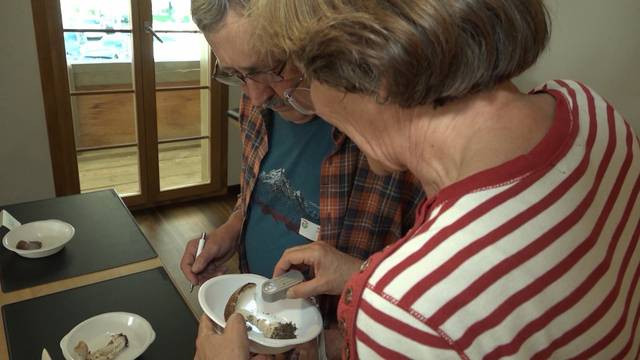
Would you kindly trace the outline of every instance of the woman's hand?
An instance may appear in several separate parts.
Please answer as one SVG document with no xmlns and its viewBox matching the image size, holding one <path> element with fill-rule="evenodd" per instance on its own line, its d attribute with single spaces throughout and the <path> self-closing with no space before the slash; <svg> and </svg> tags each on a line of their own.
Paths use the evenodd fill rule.
<svg viewBox="0 0 640 360">
<path fill-rule="evenodd" d="M 228 320 L 226 326 L 222 335 L 218 335 L 215 330 L 213 323 L 205 313 L 201 317 L 196 344 L 196 352 L 194 360 L 214 360 L 218 359 L 231 360 L 247 360 L 249 357 L 249 344 L 245 322 L 242 315 L 235 313 Z"/>
<path fill-rule="evenodd" d="M 274 277 L 283 274 L 293 266 L 298 268 L 307 266 L 313 270 L 314 278 L 297 285 L 289 289 L 286 297 L 293 298 L 304 298 L 323 294 L 340 295 L 346 283 L 353 273 L 358 271 L 362 261 L 356 258 L 341 252 L 329 245 L 321 241 L 317 241 L 311 244 L 293 247 L 286 250 L 274 268 Z"/>
</svg>

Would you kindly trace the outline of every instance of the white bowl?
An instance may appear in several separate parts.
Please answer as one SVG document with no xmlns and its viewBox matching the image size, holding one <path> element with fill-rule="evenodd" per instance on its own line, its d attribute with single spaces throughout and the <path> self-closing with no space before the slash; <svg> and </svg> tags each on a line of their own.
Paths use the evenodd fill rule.
<svg viewBox="0 0 640 360">
<path fill-rule="evenodd" d="M 66 360 L 81 360 L 81 357 L 73 350 L 80 340 L 86 342 L 91 352 L 106 345 L 109 340 L 111 335 L 122 333 L 126 335 L 128 339 L 128 346 L 120 352 L 116 358 L 118 360 L 131 360 L 135 359 L 141 355 L 155 339 L 156 335 L 153 329 L 147 320 L 137 314 L 122 312 L 112 312 L 101 314 L 90 318 L 82 322 L 76 326 L 60 340 L 60 345 L 63 355 Z"/>
<path fill-rule="evenodd" d="M 288 299 L 262 305 L 267 313 L 273 316 L 288 322 L 293 322 L 297 327 L 295 339 L 271 339 L 252 329 L 248 333 L 251 351 L 260 354 L 278 354 L 289 350 L 297 345 L 305 343 L 316 338 L 323 328 L 323 323 L 321 315 L 317 308 L 310 301 L 303 299 Z M 203 284 L 200 288 L 198 295 L 199 302 L 203 310 L 215 324 L 222 328 L 227 324 L 224 318 L 224 309 L 231 294 L 245 284 L 251 282 L 256 283 L 256 289 L 261 289 L 261 285 L 267 278 L 254 274 L 229 274 L 212 278 Z"/>
<path fill-rule="evenodd" d="M 75 230 L 73 226 L 68 223 L 58 220 L 45 220 L 27 223 L 16 227 L 7 233 L 2 240 L 4 247 L 24 257 L 31 258 L 38 258 L 48 256 L 59 252 L 69 240 L 73 237 Z M 28 250 L 17 249 L 17 243 L 22 240 L 29 241 L 39 241 L 43 244 L 40 249 Z"/>
</svg>

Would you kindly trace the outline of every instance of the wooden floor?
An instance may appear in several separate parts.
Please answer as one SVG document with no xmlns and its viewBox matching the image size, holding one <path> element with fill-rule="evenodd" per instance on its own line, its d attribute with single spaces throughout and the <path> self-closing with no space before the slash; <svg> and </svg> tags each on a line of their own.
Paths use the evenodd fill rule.
<svg viewBox="0 0 640 360">
<path fill-rule="evenodd" d="M 236 194 L 230 194 L 221 198 L 194 201 L 187 203 L 135 211 L 133 213 L 135 219 L 151 244 L 158 254 L 168 273 L 195 314 L 199 317 L 203 313 L 197 301 L 198 287 L 194 288 L 193 293 L 189 293 L 189 283 L 182 274 L 179 265 L 185 246 L 188 240 L 199 237 L 200 233 L 204 231 L 208 232 L 224 223 L 234 207 L 236 200 Z M 238 272 L 238 262 L 237 257 L 233 257 L 226 265 L 230 272 Z"/>
<path fill-rule="evenodd" d="M 139 165 L 137 148 L 132 146 L 124 148 L 93 150 L 79 152 L 77 156 L 81 191 L 86 192 L 114 188 L 120 196 L 139 193 Z M 161 189 L 173 188 L 190 184 L 199 184 L 208 181 L 208 175 L 203 179 L 202 169 L 201 144 L 200 140 L 177 143 L 162 144 L 159 149 L 159 172 Z"/>
</svg>

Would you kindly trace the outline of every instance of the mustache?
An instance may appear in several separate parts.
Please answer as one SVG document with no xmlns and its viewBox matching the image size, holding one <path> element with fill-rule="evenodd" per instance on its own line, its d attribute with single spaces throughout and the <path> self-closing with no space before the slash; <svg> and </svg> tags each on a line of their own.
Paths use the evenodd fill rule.
<svg viewBox="0 0 640 360">
<path fill-rule="evenodd" d="M 276 96 L 273 96 L 260 106 L 263 108 L 261 109 L 265 109 L 270 108 L 268 109 L 279 108 L 285 106 L 289 106 L 289 103 L 284 99 L 280 98 Z"/>
</svg>

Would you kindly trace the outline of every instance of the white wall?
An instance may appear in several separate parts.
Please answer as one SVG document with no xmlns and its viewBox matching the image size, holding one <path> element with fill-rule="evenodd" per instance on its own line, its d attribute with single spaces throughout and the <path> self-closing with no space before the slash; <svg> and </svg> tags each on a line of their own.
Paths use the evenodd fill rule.
<svg viewBox="0 0 640 360">
<path fill-rule="evenodd" d="M 640 0 L 546 0 L 552 19 L 552 38 L 546 51 L 535 66 L 518 78 L 516 82 L 521 89 L 530 89 L 547 80 L 554 79 L 570 79 L 582 81 L 610 101 L 632 125 L 636 133 L 640 134 Z"/>
<path fill-rule="evenodd" d="M 235 109 L 239 107 L 239 103 L 241 96 L 241 92 L 240 87 L 229 87 L 228 90 L 229 95 L 228 104 L 229 109 Z"/>
<path fill-rule="evenodd" d="M 4 1 L 0 13 L 0 205 L 31 200 L 46 198 L 55 196 L 43 102 L 30 1 L 26 0 Z"/>
</svg>

